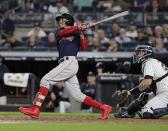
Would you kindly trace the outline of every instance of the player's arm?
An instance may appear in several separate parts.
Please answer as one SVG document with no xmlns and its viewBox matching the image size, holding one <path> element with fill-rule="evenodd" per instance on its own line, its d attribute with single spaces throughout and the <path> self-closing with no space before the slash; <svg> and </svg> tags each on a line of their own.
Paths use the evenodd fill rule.
<svg viewBox="0 0 168 131">
<path fill-rule="evenodd" d="M 73 26 L 69 26 L 63 29 L 60 29 L 58 33 L 58 36 L 59 38 L 66 37 L 74 35 L 75 32 L 79 31 L 83 31 L 87 29 L 88 28 L 94 24 L 88 23 L 84 23 L 79 25 Z"/>
<path fill-rule="evenodd" d="M 137 94 L 143 91 L 151 86 L 153 79 L 153 77 L 148 75 L 147 74 L 143 80 L 142 80 L 138 86 L 128 91 L 129 96 L 130 95 L 133 94 Z"/>
<path fill-rule="evenodd" d="M 62 29 L 61 28 L 58 32 L 58 37 L 60 38 L 65 37 L 72 36 L 74 32 L 77 32 L 75 31 L 79 30 L 78 26 L 72 26 Z"/>
<path fill-rule="evenodd" d="M 143 91 L 151 86 L 152 82 L 152 78 L 146 78 L 142 80 L 138 86 L 139 90 L 142 91 Z"/>
</svg>

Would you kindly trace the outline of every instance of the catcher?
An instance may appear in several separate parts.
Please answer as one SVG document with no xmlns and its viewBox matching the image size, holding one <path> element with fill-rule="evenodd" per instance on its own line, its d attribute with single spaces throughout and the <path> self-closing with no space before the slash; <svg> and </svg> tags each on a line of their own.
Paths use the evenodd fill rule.
<svg viewBox="0 0 168 131">
<path fill-rule="evenodd" d="M 124 105 L 125 102 L 127 98 L 131 95 L 137 94 L 140 93 L 139 97 L 126 107 L 121 107 L 118 111 L 114 116 L 118 118 L 133 118 L 135 115 L 135 113 L 138 113 L 141 118 L 147 119 L 151 119 L 158 118 L 166 114 L 168 114 L 168 68 L 161 62 L 157 60 L 152 57 L 153 53 L 152 47 L 150 46 L 144 45 L 140 45 L 136 47 L 133 58 L 133 63 L 141 63 L 142 65 L 142 71 L 144 78 L 139 84 L 138 86 L 128 91 L 129 90 L 117 91 L 115 92 L 112 97 L 118 102 L 120 106 Z M 144 92 L 148 89 L 149 89 L 153 92 L 150 93 Z"/>
</svg>

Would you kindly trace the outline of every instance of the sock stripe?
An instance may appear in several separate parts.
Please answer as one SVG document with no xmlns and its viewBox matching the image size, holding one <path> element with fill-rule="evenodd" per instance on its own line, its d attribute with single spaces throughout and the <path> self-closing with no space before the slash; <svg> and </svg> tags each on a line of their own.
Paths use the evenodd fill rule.
<svg viewBox="0 0 168 131">
<path fill-rule="evenodd" d="M 34 104 L 38 106 L 41 107 L 42 103 L 40 102 L 37 102 Z"/>
<path fill-rule="evenodd" d="M 38 97 L 40 99 L 44 100 L 45 98 L 45 96 L 40 94 Z"/>
</svg>

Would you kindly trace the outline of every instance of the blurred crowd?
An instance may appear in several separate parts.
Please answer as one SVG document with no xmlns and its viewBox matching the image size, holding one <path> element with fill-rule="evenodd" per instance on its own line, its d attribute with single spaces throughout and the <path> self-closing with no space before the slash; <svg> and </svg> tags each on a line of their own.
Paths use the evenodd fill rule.
<svg viewBox="0 0 168 131">
<path fill-rule="evenodd" d="M 131 16 L 134 18 L 129 18 L 128 20 L 122 19 L 118 21 L 114 21 L 106 27 L 101 25 L 85 31 L 85 35 L 86 35 L 89 41 L 89 46 L 88 51 L 94 51 L 92 52 L 103 51 L 107 52 L 126 51 L 132 51 L 137 44 L 146 44 L 150 45 L 154 47 L 154 51 L 158 53 L 163 53 L 167 52 L 168 48 L 168 25 L 166 21 L 161 24 L 160 21 L 164 15 L 158 15 L 159 13 L 164 12 L 168 12 L 168 0 L 163 1 L 159 0 L 11 0 L 13 1 L 7 0 L 2 0 L 0 4 L 2 5 L 6 2 L 8 6 L 0 6 L 3 7 L 0 11 L 0 46 L 4 48 L 10 49 L 22 47 L 31 48 L 31 49 L 38 48 L 52 47 L 52 48 L 56 49 L 55 36 L 55 29 L 46 30 L 43 25 L 43 21 L 33 21 L 35 18 L 36 16 L 31 14 L 38 13 L 47 13 L 47 15 L 44 15 L 44 19 L 48 19 L 52 17 L 55 19 L 55 16 L 59 15 L 63 13 L 80 13 L 89 12 L 96 13 L 100 12 L 106 14 L 123 11 L 128 9 L 132 11 L 132 13 L 139 12 L 151 12 L 145 18 L 148 22 L 151 22 L 151 24 L 142 24 L 141 22 L 144 18 L 144 16 L 136 14 Z M 26 22 L 26 18 L 21 15 L 16 15 L 21 13 L 22 14 L 31 15 L 31 20 L 34 22 L 32 28 L 28 31 L 26 35 L 19 38 L 16 38 L 16 23 L 15 19 Z M 85 18 L 85 16 L 78 15 L 74 15 L 77 25 L 83 22 L 87 22 L 90 20 Z"/>
<path fill-rule="evenodd" d="M 143 9 L 149 11 L 151 11 L 159 6 L 158 11 L 167 11 L 168 1 L 166 0 L 141 0 L 83 0 L 85 1 L 81 0 L 1 0 L 1 5 L 3 5 L 4 6 L 0 8 L 2 8 L 9 11 L 9 10 L 14 9 L 14 11 L 22 13 L 39 13 L 43 12 L 48 13 L 46 12 L 53 13 L 64 13 L 80 11 L 86 12 L 87 10 L 88 12 L 92 11 L 99 12 L 97 11 L 104 12 L 110 12 L 117 11 L 128 10 L 129 8 L 138 10 Z"/>
</svg>

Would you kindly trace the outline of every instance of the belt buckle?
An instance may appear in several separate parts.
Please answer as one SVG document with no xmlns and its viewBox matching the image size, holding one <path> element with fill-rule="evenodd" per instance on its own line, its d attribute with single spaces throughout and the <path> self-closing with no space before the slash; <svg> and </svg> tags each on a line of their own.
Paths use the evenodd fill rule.
<svg viewBox="0 0 168 131">
<path fill-rule="evenodd" d="M 64 59 L 64 60 L 68 60 L 69 58 L 67 55 Z"/>
<path fill-rule="evenodd" d="M 70 59 L 69 58 L 67 55 L 66 57 L 64 57 L 58 60 L 58 62 L 59 64 L 66 60 Z"/>
</svg>

